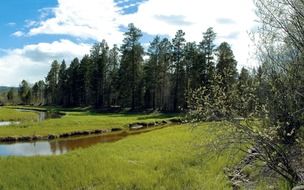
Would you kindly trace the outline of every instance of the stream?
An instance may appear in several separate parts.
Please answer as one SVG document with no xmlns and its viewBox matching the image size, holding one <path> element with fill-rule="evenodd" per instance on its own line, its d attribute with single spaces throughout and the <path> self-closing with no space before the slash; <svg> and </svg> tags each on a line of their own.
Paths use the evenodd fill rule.
<svg viewBox="0 0 304 190">
<path fill-rule="evenodd" d="M 128 136 L 134 134 L 129 134 L 125 132 L 109 135 L 95 135 L 83 137 L 78 137 L 63 139 L 59 139 L 48 141 L 25 142 L 9 144 L 0 144 L 0 156 L 28 156 L 49 155 L 60 155 L 76 149 L 89 147 L 98 143 L 103 143 L 114 142 L 122 139 Z M 140 134 L 139 132 L 135 134 Z"/>
<path fill-rule="evenodd" d="M 53 112 L 40 111 L 36 111 L 24 109 L 17 109 L 18 111 L 25 112 L 32 112 L 37 113 L 38 117 L 37 115 L 37 121 L 40 122 L 47 119 L 61 118 L 63 115 L 59 113 Z M 2 126 L 17 125 L 21 123 L 17 121 L 16 121 L 0 121 L 0 127 Z"/>
<path fill-rule="evenodd" d="M 0 144 L 0 156 L 35 156 L 59 155 L 64 154 L 70 151 L 81 148 L 86 148 L 99 143 L 104 143 L 115 142 L 124 138 L 131 135 L 136 135 L 150 131 L 151 130 L 145 130 L 143 131 L 138 131 L 130 133 L 126 132 L 123 132 L 111 134 L 106 134 L 92 135 L 80 137 L 72 137 L 63 139 L 45 140 L 42 141 L 24 142 L 8 143 Z M 39 122 L 47 119 L 54 118 L 59 118 L 63 116 L 63 115 L 59 113 L 41 112 L 36 111 L 38 115 L 37 121 Z M 0 122 L 0 126 L 3 126 L 21 123 L 19 122 L 2 121 L 4 122 Z M 33 111 L 31 110 L 18 110 L 21 111 Z"/>
</svg>

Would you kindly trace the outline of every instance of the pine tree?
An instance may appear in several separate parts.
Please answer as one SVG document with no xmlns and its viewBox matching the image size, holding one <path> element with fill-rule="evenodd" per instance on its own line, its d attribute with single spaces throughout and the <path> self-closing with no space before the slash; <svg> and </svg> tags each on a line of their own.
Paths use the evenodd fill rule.
<svg viewBox="0 0 304 190">
<path fill-rule="evenodd" d="M 83 105 L 88 105 L 91 103 L 90 94 L 91 91 L 90 90 L 91 73 L 92 61 L 89 55 L 85 55 L 80 62 L 79 71 L 79 84 L 80 100 L 80 104 Z"/>
<path fill-rule="evenodd" d="M 58 84 L 58 80 L 59 70 L 60 66 L 56 60 L 52 62 L 51 68 L 46 78 L 46 84 L 47 104 L 56 104 L 57 102 L 57 96 Z"/>
<path fill-rule="evenodd" d="M 61 64 L 59 69 L 58 80 L 58 102 L 56 102 L 60 105 L 67 105 L 67 87 L 68 89 L 67 82 L 67 70 L 65 60 L 63 60 Z"/>
<path fill-rule="evenodd" d="M 10 88 L 10 89 L 7 94 L 7 100 L 12 103 L 14 100 L 14 88 Z"/>
<path fill-rule="evenodd" d="M 29 103 L 30 105 L 31 97 L 31 89 L 28 82 L 26 80 L 22 80 L 21 84 L 19 86 L 18 94 L 21 100 L 22 104 L 28 105 Z"/>
<path fill-rule="evenodd" d="M 118 98 L 119 78 L 118 74 L 119 74 L 120 61 L 119 52 L 119 48 L 116 46 L 118 45 L 114 45 L 112 49 L 110 49 L 109 54 L 109 66 L 108 71 L 109 69 L 108 78 L 107 90 L 108 92 L 108 98 L 107 103 L 108 101 L 108 107 L 110 107 L 112 105 L 117 105 L 118 103 Z"/>
<path fill-rule="evenodd" d="M 215 72 L 214 60 L 215 46 L 214 41 L 216 37 L 216 33 L 213 30 L 213 28 L 208 28 L 206 32 L 204 33 L 203 34 L 203 39 L 201 43 L 200 44 L 201 55 L 203 56 L 201 59 L 202 62 L 203 60 L 202 66 L 201 77 L 202 85 L 205 86 L 206 86 L 207 90 L 212 83 Z"/>
<path fill-rule="evenodd" d="M 218 62 L 216 66 L 216 71 L 218 76 L 219 75 L 220 76 L 222 80 L 222 84 L 221 86 L 225 92 L 227 92 L 231 91 L 237 79 L 237 67 L 236 69 L 237 64 L 236 60 L 235 60 L 233 52 L 229 44 L 225 42 L 224 42 L 220 44 L 220 45 L 217 49 Z"/>
<path fill-rule="evenodd" d="M 191 89 L 196 89 L 202 85 L 200 80 L 201 70 L 201 62 L 200 55 L 199 51 L 195 42 L 188 42 L 185 47 L 185 57 L 187 76 L 186 75 L 187 81 L 187 94 L 190 90 Z"/>
<path fill-rule="evenodd" d="M 235 107 L 238 112 L 239 115 L 244 117 L 248 117 L 250 115 L 248 114 L 254 113 L 256 97 L 255 99 L 255 89 L 253 85 L 253 81 L 251 76 L 248 70 L 243 67 L 241 70 L 238 80 L 236 88 L 236 92 L 237 96 L 236 97 L 237 101 L 235 103 Z"/>
<path fill-rule="evenodd" d="M 121 103 L 126 106 L 131 105 L 131 110 L 135 110 L 136 107 L 141 106 L 142 91 L 142 87 L 140 84 L 142 76 L 142 66 L 144 50 L 139 41 L 142 35 L 141 31 L 132 24 L 129 24 L 128 30 L 124 35 L 125 37 L 122 44 L 121 49 L 122 56 L 121 61 L 121 66 L 119 71 L 120 83 L 120 95 Z"/>
<path fill-rule="evenodd" d="M 159 69 L 160 55 L 160 37 L 156 36 L 150 44 L 150 46 L 148 50 L 149 59 L 145 65 L 144 69 L 145 77 L 145 86 L 146 90 L 145 95 L 145 105 L 148 109 L 152 107 L 155 111 L 156 107 L 156 94 L 157 89 L 159 86 L 159 76 L 160 72 Z"/>
<path fill-rule="evenodd" d="M 94 45 L 91 51 L 91 58 L 93 62 L 91 77 L 91 87 L 93 103 L 95 107 L 99 108 L 103 108 L 105 105 L 105 99 L 106 101 L 105 93 L 107 78 L 106 79 L 107 74 L 109 59 L 109 49 L 108 45 L 104 39 L 102 42 Z"/>
<path fill-rule="evenodd" d="M 71 106 L 79 106 L 80 104 L 80 98 L 79 81 L 80 81 L 79 76 L 79 71 L 80 63 L 78 58 L 74 58 L 71 63 L 68 69 L 67 70 L 67 76 L 68 80 L 67 80 L 68 98 L 68 105 Z"/>
<path fill-rule="evenodd" d="M 172 51 L 172 56 L 173 82 L 174 86 L 173 93 L 173 111 L 177 112 L 180 108 L 184 108 L 186 102 L 185 99 L 185 54 L 184 49 L 186 41 L 184 37 L 186 35 L 185 34 L 182 30 L 178 30 L 176 34 L 174 39 L 172 41 L 173 53 Z"/>
</svg>

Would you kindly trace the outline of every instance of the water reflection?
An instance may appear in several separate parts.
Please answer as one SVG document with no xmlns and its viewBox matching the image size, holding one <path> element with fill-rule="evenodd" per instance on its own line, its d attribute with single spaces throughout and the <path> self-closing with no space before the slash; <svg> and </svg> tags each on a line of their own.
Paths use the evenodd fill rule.
<svg viewBox="0 0 304 190">
<path fill-rule="evenodd" d="M 61 118 L 63 115 L 59 113 L 55 112 L 38 112 L 39 116 L 38 114 L 38 121 L 42 121 L 48 119 Z"/>
<path fill-rule="evenodd" d="M 58 112 L 42 111 L 38 111 L 26 109 L 16 109 L 17 111 L 24 112 L 33 112 L 38 114 L 37 121 L 40 121 L 38 122 L 48 119 L 60 118 L 64 115 Z"/>
<path fill-rule="evenodd" d="M 20 124 L 20 122 L 4 121 L 0 121 L 0 126 L 2 126 L 15 125 Z"/>
<path fill-rule="evenodd" d="M 25 156 L 48 155 L 59 155 L 80 148 L 86 148 L 95 144 L 100 143 L 114 142 L 126 137 L 129 133 L 124 132 L 119 134 L 111 135 L 101 135 L 91 136 L 79 138 L 70 138 L 62 140 L 44 141 L 31 142 L 25 143 L 3 144 L 0 145 L 0 156 Z"/>
</svg>

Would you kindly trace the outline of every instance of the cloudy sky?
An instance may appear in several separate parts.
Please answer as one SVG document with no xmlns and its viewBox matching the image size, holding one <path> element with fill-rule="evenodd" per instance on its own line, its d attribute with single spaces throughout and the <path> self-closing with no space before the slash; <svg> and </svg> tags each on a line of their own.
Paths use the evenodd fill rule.
<svg viewBox="0 0 304 190">
<path fill-rule="evenodd" d="M 256 25 L 255 21 L 254 6 L 251 0 L 135 0 L 6 0 L 0 3 L 0 86 L 17 86 L 23 78 L 31 82 L 44 79 L 50 67 L 52 60 L 56 59 L 60 61 L 64 59 L 68 62 L 75 57 L 81 58 L 84 54 L 89 53 L 90 48 L 93 43 L 106 39 L 109 45 L 120 44 L 127 26 L 131 22 L 141 29 L 143 33 L 142 43 L 146 44 L 150 42 L 155 34 L 172 38 L 178 29 L 185 30 L 187 41 L 201 41 L 203 32 L 209 27 L 213 27 L 218 36 L 217 43 L 225 41 L 231 44 L 239 66 L 251 67 L 254 63 L 250 50 L 251 43 L 248 34 Z"/>
</svg>

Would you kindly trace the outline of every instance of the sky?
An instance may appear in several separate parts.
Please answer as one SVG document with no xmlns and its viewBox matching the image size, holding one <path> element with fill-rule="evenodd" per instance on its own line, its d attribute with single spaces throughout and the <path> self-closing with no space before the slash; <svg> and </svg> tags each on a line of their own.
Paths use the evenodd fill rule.
<svg viewBox="0 0 304 190">
<path fill-rule="evenodd" d="M 32 83 L 45 78 L 53 60 L 61 61 L 65 59 L 68 64 L 75 57 L 81 58 L 90 52 L 91 45 L 104 39 L 111 45 L 121 43 L 128 24 L 133 23 L 142 30 L 143 34 L 142 42 L 146 48 L 155 35 L 173 38 L 177 30 L 182 29 L 186 34 L 186 40 L 200 42 L 202 38 L 202 33 L 206 31 L 208 27 L 213 27 L 217 35 L 216 43 L 227 42 L 232 46 L 239 67 L 251 67 L 256 66 L 252 51 L 252 43 L 248 34 L 257 26 L 252 0 L 136 0 L 2 0 L 0 6 L 0 86 L 17 86 L 24 79 Z"/>
</svg>

